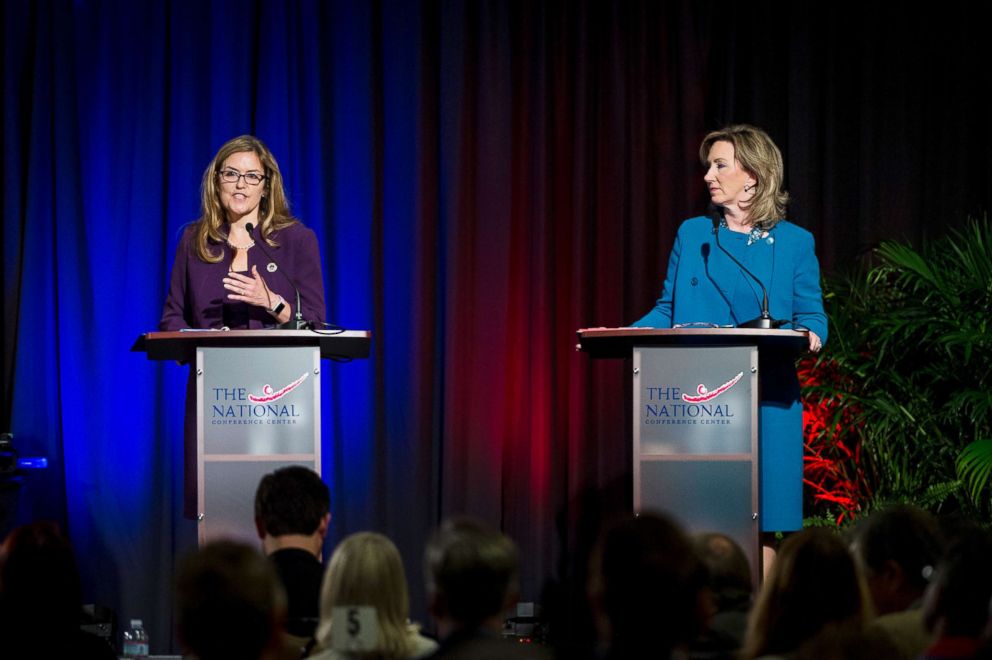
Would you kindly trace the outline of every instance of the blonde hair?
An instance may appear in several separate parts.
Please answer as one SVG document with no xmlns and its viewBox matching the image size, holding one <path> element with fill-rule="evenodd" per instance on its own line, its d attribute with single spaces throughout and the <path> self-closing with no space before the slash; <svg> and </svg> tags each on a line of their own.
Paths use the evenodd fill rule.
<svg viewBox="0 0 992 660">
<path fill-rule="evenodd" d="M 274 248 L 277 244 L 271 237 L 271 233 L 298 222 L 290 213 L 289 204 L 284 191 L 282 176 L 274 156 L 262 141 L 252 135 L 243 135 L 224 142 L 204 172 L 201 187 L 201 215 L 194 225 L 195 229 L 195 253 L 203 262 L 218 263 L 223 257 L 223 253 L 211 250 L 211 243 L 223 243 L 227 238 L 225 214 L 220 202 L 218 179 L 218 174 L 224 162 L 233 154 L 252 151 L 258 157 L 264 169 L 265 178 L 263 195 L 260 201 L 258 230 L 262 238 Z"/>
<path fill-rule="evenodd" d="M 414 651 L 412 637 L 416 630 L 408 621 L 409 611 L 408 589 L 401 557 L 395 545 L 384 535 L 371 532 L 360 532 L 348 536 L 338 545 L 333 553 L 324 577 L 321 593 L 320 622 L 315 636 L 324 648 L 331 648 L 331 620 L 334 606 L 370 606 L 376 609 L 380 631 L 379 645 L 375 652 L 362 654 L 362 657 L 388 659 L 409 657 Z"/>
<path fill-rule="evenodd" d="M 747 630 L 740 657 L 747 660 L 766 655 L 787 655 L 825 630 L 847 630 L 856 634 L 860 632 L 873 615 L 868 589 L 854 558 L 838 534 L 823 528 L 810 528 L 790 536 L 783 544 L 760 591 L 749 618 Z"/>
<path fill-rule="evenodd" d="M 789 197 L 788 193 L 782 189 L 784 174 L 784 167 L 781 152 L 767 133 L 756 127 L 744 124 L 735 124 L 710 133 L 704 138 L 701 144 L 699 153 L 702 164 L 707 165 L 711 147 L 717 142 L 724 141 L 733 145 L 735 159 L 739 165 L 757 180 L 754 196 L 741 208 L 747 211 L 750 224 L 762 230 L 769 230 L 784 216 Z"/>
</svg>

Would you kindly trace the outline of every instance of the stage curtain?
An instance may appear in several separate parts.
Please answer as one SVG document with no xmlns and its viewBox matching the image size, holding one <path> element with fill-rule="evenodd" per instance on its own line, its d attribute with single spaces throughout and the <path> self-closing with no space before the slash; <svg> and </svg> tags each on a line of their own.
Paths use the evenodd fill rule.
<svg viewBox="0 0 992 660">
<path fill-rule="evenodd" d="M 11 430 L 21 455 L 48 457 L 49 469 L 28 474 L 13 519 L 54 518 L 67 529 L 81 559 L 87 599 L 145 619 L 155 647 L 171 645 L 171 580 L 175 556 L 192 543 L 192 524 L 181 518 L 181 436 L 185 369 L 128 352 L 137 334 L 156 328 L 180 229 L 197 216 L 201 172 L 220 144 L 239 133 L 258 134 L 280 160 L 294 212 L 321 240 L 329 319 L 343 327 L 374 331 L 372 359 L 323 368 L 323 471 L 334 495 L 331 541 L 362 528 L 380 530 L 395 539 L 405 556 L 416 618 L 425 618 L 419 561 L 425 539 L 441 517 L 462 512 L 483 517 L 512 535 L 522 547 L 522 598 L 536 601 L 546 580 L 573 570 L 562 551 L 582 546 L 594 529 L 579 520 L 586 502 L 603 511 L 630 506 L 630 458 L 625 364 L 593 361 L 575 351 L 575 328 L 629 324 L 648 309 L 657 295 L 677 224 L 706 208 L 697 147 L 704 133 L 734 120 L 766 127 L 784 150 L 794 220 L 813 231 L 826 269 L 849 263 L 881 237 L 921 237 L 988 207 L 992 176 L 984 107 L 973 98 L 976 84 L 987 79 L 981 23 L 946 8 L 926 13 L 842 4 L 577 1 L 159 2 L 9 0 L 3 4 L 3 283 L 2 428 Z"/>
</svg>

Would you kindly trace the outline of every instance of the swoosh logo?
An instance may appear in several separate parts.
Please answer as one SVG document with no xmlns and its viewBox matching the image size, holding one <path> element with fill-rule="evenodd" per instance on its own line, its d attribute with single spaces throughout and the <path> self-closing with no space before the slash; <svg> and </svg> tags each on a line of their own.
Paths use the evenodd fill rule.
<svg viewBox="0 0 992 660">
<path fill-rule="evenodd" d="M 704 384 L 697 385 L 697 395 L 682 394 L 682 399 L 689 403 L 698 403 L 710 401 L 733 387 L 743 376 L 743 370 L 733 378 L 712 391 L 708 391 Z"/>
<path fill-rule="evenodd" d="M 306 380 L 309 374 L 308 372 L 304 372 L 302 376 L 279 390 L 275 392 L 270 384 L 266 384 L 263 388 L 262 395 L 248 394 L 248 400 L 254 403 L 267 403 L 275 401 L 285 396 L 296 388 Z"/>
</svg>

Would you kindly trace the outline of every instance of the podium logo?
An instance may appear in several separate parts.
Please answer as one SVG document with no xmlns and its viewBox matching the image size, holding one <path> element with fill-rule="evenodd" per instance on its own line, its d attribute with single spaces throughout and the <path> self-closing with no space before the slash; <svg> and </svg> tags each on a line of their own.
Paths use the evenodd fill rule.
<svg viewBox="0 0 992 660">
<path fill-rule="evenodd" d="M 301 377 L 293 381 L 278 391 L 274 391 L 271 385 L 267 384 L 263 387 L 261 395 L 252 394 L 248 394 L 248 400 L 254 403 L 270 403 L 278 400 L 290 393 L 306 380 L 309 374 L 308 372 L 304 372 Z"/>
<path fill-rule="evenodd" d="M 697 387 L 697 395 L 692 395 L 683 393 L 681 397 L 684 402 L 697 404 L 710 401 L 732 388 L 743 376 L 743 371 L 738 373 L 735 377 L 721 385 L 714 390 L 708 391 L 704 384 L 700 383 Z"/>
<path fill-rule="evenodd" d="M 213 401 L 211 408 L 211 425 L 297 425 L 307 410 L 306 406 L 297 407 L 292 398 L 281 401 L 308 379 L 309 372 L 304 372 L 301 376 L 278 390 L 267 384 L 263 387 L 261 394 L 249 393 L 246 387 L 212 387 Z"/>
<path fill-rule="evenodd" d="M 731 396 L 718 401 L 716 399 L 733 388 L 744 376 L 743 371 L 711 391 L 702 383 L 695 388 L 695 394 L 684 393 L 679 386 L 649 386 L 644 389 L 642 425 L 682 425 L 715 424 L 729 425 L 735 421 L 735 412 L 732 408 L 735 403 L 735 397 Z"/>
</svg>

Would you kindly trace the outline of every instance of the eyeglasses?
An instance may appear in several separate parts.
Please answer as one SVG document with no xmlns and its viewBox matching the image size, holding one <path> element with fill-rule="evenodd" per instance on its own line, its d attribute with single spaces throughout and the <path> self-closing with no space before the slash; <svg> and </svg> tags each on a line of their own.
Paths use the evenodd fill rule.
<svg viewBox="0 0 992 660">
<path fill-rule="evenodd" d="M 218 175 L 222 182 L 227 183 L 237 183 L 242 177 L 248 185 L 257 186 L 261 184 L 267 177 L 264 175 L 254 172 L 250 172 L 242 174 L 235 170 L 231 169 L 218 171 Z"/>
</svg>

